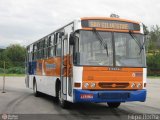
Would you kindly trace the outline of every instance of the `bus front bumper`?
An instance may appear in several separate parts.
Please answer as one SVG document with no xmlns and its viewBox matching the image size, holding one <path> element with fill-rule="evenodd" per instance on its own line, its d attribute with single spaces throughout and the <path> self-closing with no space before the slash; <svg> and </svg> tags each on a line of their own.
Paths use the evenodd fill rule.
<svg viewBox="0 0 160 120">
<path fill-rule="evenodd" d="M 124 102 L 135 101 L 139 101 L 144 102 L 146 99 L 146 90 L 144 89 L 140 90 L 128 91 L 130 90 L 124 91 L 126 90 L 106 91 L 95 91 L 85 90 L 75 89 L 73 90 L 74 98 L 74 102 L 73 100 L 74 104 L 76 102 L 94 102 L 98 103 L 105 102 Z"/>
</svg>

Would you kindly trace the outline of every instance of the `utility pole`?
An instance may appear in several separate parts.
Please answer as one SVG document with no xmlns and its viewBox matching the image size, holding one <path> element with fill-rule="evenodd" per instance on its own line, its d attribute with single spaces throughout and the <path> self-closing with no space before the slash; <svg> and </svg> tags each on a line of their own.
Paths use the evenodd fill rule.
<svg viewBox="0 0 160 120">
<path fill-rule="evenodd" d="M 4 69 L 3 82 L 3 89 L 2 93 L 5 93 L 5 71 L 6 73 L 5 68 L 5 60 L 4 62 Z"/>
</svg>

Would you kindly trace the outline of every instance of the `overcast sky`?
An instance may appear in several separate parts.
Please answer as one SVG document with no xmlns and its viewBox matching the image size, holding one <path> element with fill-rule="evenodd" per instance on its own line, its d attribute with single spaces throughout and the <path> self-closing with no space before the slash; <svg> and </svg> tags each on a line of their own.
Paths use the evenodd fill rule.
<svg viewBox="0 0 160 120">
<path fill-rule="evenodd" d="M 89 16 L 103 16 L 109 17 L 111 13 L 117 13 L 121 18 L 125 18 L 142 22 L 148 26 L 155 25 L 160 25 L 160 0 L 0 0 L 0 46 L 8 46 L 9 44 L 18 43 L 23 45 L 27 45 L 44 36 L 50 33 L 56 29 L 62 26 L 76 18 L 80 17 Z"/>
</svg>

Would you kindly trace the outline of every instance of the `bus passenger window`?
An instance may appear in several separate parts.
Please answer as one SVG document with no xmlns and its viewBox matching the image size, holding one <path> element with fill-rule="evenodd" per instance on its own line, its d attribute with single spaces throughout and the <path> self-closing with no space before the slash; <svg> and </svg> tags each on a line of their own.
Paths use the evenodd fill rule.
<svg viewBox="0 0 160 120">
<path fill-rule="evenodd" d="M 59 38 L 59 34 L 57 32 L 56 37 L 56 41 L 55 41 L 56 43 L 55 48 L 56 46 L 55 50 L 56 48 L 56 56 L 60 56 L 61 54 L 61 39 Z"/>
</svg>

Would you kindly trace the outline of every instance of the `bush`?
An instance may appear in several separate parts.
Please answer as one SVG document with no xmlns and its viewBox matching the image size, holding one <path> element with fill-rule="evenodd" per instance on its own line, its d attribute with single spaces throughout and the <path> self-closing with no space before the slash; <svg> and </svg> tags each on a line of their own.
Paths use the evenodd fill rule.
<svg viewBox="0 0 160 120">
<path fill-rule="evenodd" d="M 0 68 L 0 74 L 4 73 L 4 72 L 3 68 Z"/>
<path fill-rule="evenodd" d="M 155 54 L 157 55 L 148 55 L 147 58 L 148 74 L 149 75 L 160 76 L 160 54 Z"/>
<path fill-rule="evenodd" d="M 21 67 L 13 67 L 8 69 L 7 68 L 6 73 L 11 74 L 24 74 L 25 73 L 25 69 Z"/>
</svg>

